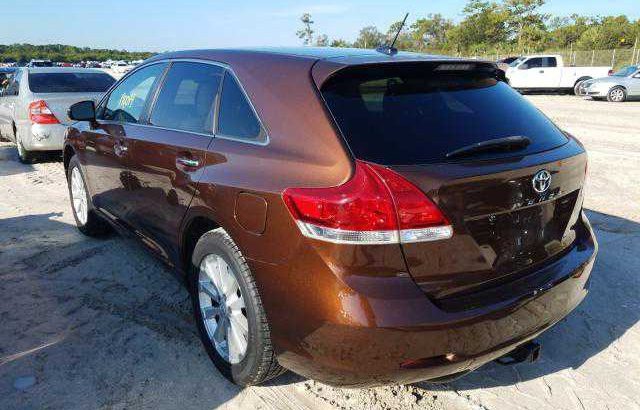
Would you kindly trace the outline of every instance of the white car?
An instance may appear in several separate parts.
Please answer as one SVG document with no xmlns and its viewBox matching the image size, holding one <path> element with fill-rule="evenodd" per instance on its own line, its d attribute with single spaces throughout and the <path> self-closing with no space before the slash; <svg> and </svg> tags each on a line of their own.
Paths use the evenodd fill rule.
<svg viewBox="0 0 640 410">
<path fill-rule="evenodd" d="M 566 66 L 561 55 L 536 55 L 530 56 L 522 57 L 511 63 L 506 72 L 506 76 L 509 83 L 513 88 L 524 91 L 540 91 L 545 90 L 550 91 L 577 90 L 580 86 L 582 82 L 595 78 L 607 76 L 612 67 L 582 67 Z"/>
<path fill-rule="evenodd" d="M 97 100 L 116 80 L 102 70 L 97 70 L 78 68 L 33 68 L 27 67 L 18 69 L 4 88 L 0 89 L 0 135 L 16 143 L 20 160 L 24 162 L 33 162 L 37 155 L 37 151 L 55 151 L 62 150 L 66 128 L 72 122 L 67 115 L 68 107 L 77 102 L 90 99 Z"/>
</svg>

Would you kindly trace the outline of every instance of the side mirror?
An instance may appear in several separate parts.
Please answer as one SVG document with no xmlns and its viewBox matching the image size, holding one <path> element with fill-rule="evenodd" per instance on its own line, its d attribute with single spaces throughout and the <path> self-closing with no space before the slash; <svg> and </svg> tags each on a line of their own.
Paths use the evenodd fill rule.
<svg viewBox="0 0 640 410">
<path fill-rule="evenodd" d="M 73 120 L 80 121 L 90 121 L 92 122 L 96 120 L 96 116 L 95 105 L 94 101 L 89 100 L 87 101 L 82 101 L 74 104 L 69 108 L 68 113 L 68 117 Z"/>
<path fill-rule="evenodd" d="M 527 63 L 525 63 L 527 62 L 523 63 L 519 66 L 518 67 L 519 70 L 527 70 L 529 68 Z"/>
</svg>

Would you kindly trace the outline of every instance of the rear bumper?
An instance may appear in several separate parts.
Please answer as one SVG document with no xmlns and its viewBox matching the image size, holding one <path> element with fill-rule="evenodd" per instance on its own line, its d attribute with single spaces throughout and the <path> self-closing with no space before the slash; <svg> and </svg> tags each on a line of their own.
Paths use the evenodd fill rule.
<svg viewBox="0 0 640 410">
<path fill-rule="evenodd" d="M 288 330 L 283 336 L 276 327 L 273 334 L 278 352 L 278 360 L 283 366 L 303 375 L 332 385 L 351 386 L 366 386 L 384 384 L 405 384 L 425 380 L 433 380 L 470 371 L 509 352 L 518 346 L 534 338 L 569 314 L 584 298 L 588 291 L 589 276 L 597 253 L 597 244 L 585 215 L 582 216 L 586 234 L 569 253 L 548 267 L 553 274 L 549 281 L 511 299 L 464 311 L 450 312 L 438 307 L 420 292 L 406 298 L 407 292 L 391 292 L 405 295 L 399 299 L 374 298 L 345 287 L 344 282 L 325 284 L 333 289 L 335 300 L 327 300 L 326 292 L 322 299 L 325 306 L 309 306 L 315 302 L 313 296 L 304 301 L 300 311 L 307 313 L 306 317 L 299 317 L 295 306 L 290 306 L 287 323 L 306 331 Z M 338 313 L 333 319 L 315 320 L 308 312 L 327 310 L 326 303 L 339 305 Z"/>
<path fill-rule="evenodd" d="M 67 126 L 62 124 L 31 124 L 26 133 L 20 135 L 24 148 L 31 151 L 45 151 L 62 150 Z"/>
</svg>

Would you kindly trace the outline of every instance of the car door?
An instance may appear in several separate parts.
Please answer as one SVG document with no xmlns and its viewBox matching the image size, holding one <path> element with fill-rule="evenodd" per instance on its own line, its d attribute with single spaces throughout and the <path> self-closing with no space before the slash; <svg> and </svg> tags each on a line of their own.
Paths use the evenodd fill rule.
<svg viewBox="0 0 640 410">
<path fill-rule="evenodd" d="M 14 120 L 14 115 L 15 107 L 19 97 L 19 93 L 22 73 L 22 70 L 17 70 L 9 81 L 0 98 L 0 134 L 3 136 L 15 141 L 15 135 L 13 126 Z"/>
<path fill-rule="evenodd" d="M 634 75 L 630 77 L 628 94 L 632 97 L 640 97 L 640 71 L 637 71 Z"/>
<path fill-rule="evenodd" d="M 213 138 L 215 112 L 224 68 L 217 65 L 199 62 L 177 61 L 172 63 L 156 95 L 145 126 L 131 139 L 130 153 L 132 178 L 137 182 L 131 189 L 131 208 L 127 219 L 143 238 L 144 242 L 169 262 L 177 260 L 179 228 L 198 186 L 204 167 L 207 149 Z"/>
<path fill-rule="evenodd" d="M 87 170 L 87 182 L 92 195 L 94 205 L 110 217 L 126 224 L 126 215 L 129 208 L 128 196 L 135 183 L 128 169 L 130 140 L 144 131 L 139 123 L 148 107 L 149 98 L 162 77 L 167 66 L 166 62 L 143 67 L 127 76 L 112 89 L 108 96 L 103 99 L 97 111 L 97 119 L 95 124 L 84 124 L 83 136 L 86 146 L 82 153 L 81 161 Z"/>
<path fill-rule="evenodd" d="M 557 61 L 556 57 L 543 57 L 542 59 L 541 68 L 538 69 L 539 81 L 541 88 L 557 88 L 561 86 L 561 81 L 563 70 L 563 68 L 558 67 Z"/>
<path fill-rule="evenodd" d="M 510 70 L 509 69 L 508 77 L 510 85 L 515 88 L 536 88 L 539 81 L 537 70 L 541 67 L 542 60 L 538 58 L 527 58 L 515 68 Z"/>
</svg>

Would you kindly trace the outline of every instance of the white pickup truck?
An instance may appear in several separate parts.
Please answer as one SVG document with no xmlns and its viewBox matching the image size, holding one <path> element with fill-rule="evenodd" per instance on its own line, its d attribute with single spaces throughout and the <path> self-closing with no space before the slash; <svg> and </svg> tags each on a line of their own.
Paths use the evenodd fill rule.
<svg viewBox="0 0 640 410">
<path fill-rule="evenodd" d="M 506 76 L 511 86 L 516 89 L 524 91 L 535 90 L 576 90 L 581 82 L 595 78 L 606 77 L 609 73 L 612 67 L 582 67 L 566 66 L 561 55 L 536 55 L 532 56 L 521 57 L 510 64 L 506 72 Z"/>
</svg>

